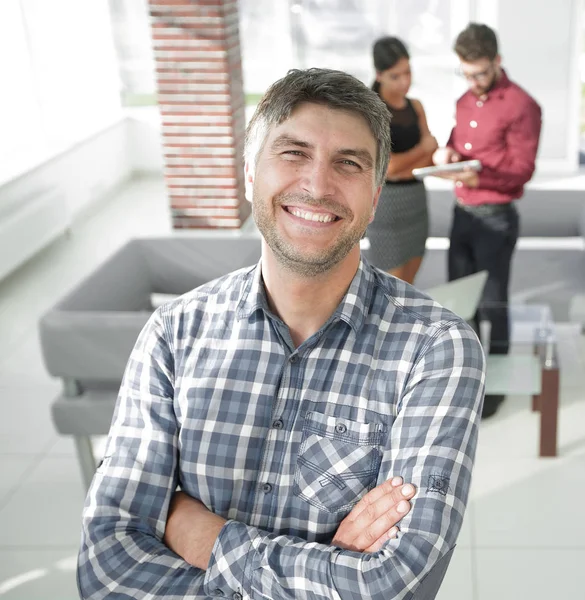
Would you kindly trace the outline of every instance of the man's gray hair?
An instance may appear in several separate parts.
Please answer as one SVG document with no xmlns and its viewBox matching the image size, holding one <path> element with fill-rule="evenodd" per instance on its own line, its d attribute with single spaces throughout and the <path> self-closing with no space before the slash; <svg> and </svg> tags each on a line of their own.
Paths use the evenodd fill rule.
<svg viewBox="0 0 585 600">
<path fill-rule="evenodd" d="M 378 95 L 356 78 L 342 71 L 314 68 L 305 70 L 292 69 L 284 77 L 272 84 L 259 103 L 246 131 L 245 148 L 245 159 L 254 169 L 256 160 L 264 145 L 267 136 L 272 127 L 280 124 L 290 117 L 294 109 L 302 103 L 313 103 L 325 105 L 331 108 L 349 111 L 365 119 L 376 141 L 377 154 L 375 162 L 375 172 L 376 186 L 384 183 L 390 152 L 390 112 Z"/>
</svg>

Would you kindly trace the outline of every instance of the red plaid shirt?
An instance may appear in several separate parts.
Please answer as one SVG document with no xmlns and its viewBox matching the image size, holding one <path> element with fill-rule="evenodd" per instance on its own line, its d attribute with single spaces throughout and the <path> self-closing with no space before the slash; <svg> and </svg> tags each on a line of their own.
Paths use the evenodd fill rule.
<svg viewBox="0 0 585 600">
<path fill-rule="evenodd" d="M 486 95 L 479 98 L 469 90 L 457 101 L 456 124 L 452 131 L 447 145 L 459 153 L 462 160 L 479 159 L 483 165 L 480 174 L 478 188 L 456 187 L 455 192 L 459 202 L 471 205 L 509 202 L 522 196 L 524 186 L 533 175 L 541 128 L 541 108 L 531 96 L 507 77 L 503 69 L 500 78 Z"/>
</svg>

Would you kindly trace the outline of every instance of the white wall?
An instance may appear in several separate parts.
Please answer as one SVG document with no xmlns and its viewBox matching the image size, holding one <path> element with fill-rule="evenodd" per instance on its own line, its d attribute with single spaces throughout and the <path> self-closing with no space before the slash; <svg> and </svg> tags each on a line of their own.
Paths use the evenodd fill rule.
<svg viewBox="0 0 585 600">
<path fill-rule="evenodd" d="M 8 179 L 25 168 L 62 151 L 119 120 L 123 115 L 120 98 L 120 85 L 108 5 L 104 0 L 2 0 L 0 8 L 0 81 L 2 88 L 0 95 L 0 123 L 2 134 L 0 141 L 0 182 Z"/>
<path fill-rule="evenodd" d="M 495 28 L 498 33 L 503 64 L 511 78 L 533 95 L 543 108 L 543 126 L 539 156 L 539 171 L 572 171 L 578 169 L 580 91 L 579 56 L 582 43 L 582 0 L 477 0 L 476 18 Z"/>
<path fill-rule="evenodd" d="M 123 118 L 113 125 L 45 161 L 39 163 L 0 185 L 0 280 L 68 229 L 77 217 L 95 203 L 100 202 L 130 177 L 134 167 L 129 149 L 131 132 L 129 120 Z"/>
</svg>

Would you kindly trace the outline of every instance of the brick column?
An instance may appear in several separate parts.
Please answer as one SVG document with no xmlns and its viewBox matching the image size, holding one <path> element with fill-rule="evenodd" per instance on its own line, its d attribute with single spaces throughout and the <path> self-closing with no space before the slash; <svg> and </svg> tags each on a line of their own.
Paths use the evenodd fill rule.
<svg viewBox="0 0 585 600">
<path fill-rule="evenodd" d="M 165 177 L 171 205 L 173 227 L 178 228 L 239 228 L 250 212 L 250 207 L 244 196 L 243 150 L 245 126 L 245 103 L 241 62 L 237 0 L 149 0 L 152 34 L 155 57 L 159 107 L 161 112 Z"/>
</svg>

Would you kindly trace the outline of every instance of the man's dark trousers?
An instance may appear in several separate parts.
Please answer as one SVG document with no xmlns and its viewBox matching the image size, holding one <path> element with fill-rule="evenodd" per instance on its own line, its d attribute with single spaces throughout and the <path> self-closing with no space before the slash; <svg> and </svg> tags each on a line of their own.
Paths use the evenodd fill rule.
<svg viewBox="0 0 585 600">
<path fill-rule="evenodd" d="M 474 325 L 479 333 L 479 321 L 487 320 L 491 323 L 490 354 L 507 354 L 509 347 L 509 317 L 507 307 L 511 262 L 519 231 L 519 217 L 516 207 L 511 203 L 481 205 L 477 207 L 455 205 L 450 238 L 450 245 L 448 257 L 448 277 L 450 281 L 484 270 L 488 270 L 488 276 Z M 486 410 L 489 403 L 497 405 L 504 397 L 486 397 Z"/>
</svg>

